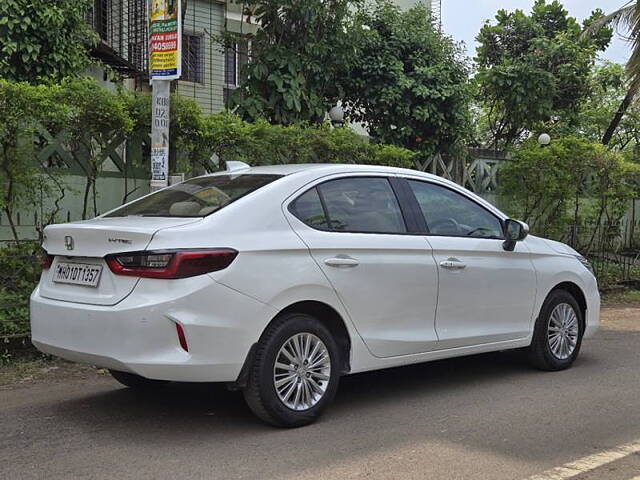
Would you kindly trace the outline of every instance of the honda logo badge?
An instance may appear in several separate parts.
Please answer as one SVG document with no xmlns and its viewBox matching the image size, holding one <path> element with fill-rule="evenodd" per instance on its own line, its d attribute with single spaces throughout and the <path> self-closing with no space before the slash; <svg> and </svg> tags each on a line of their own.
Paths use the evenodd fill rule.
<svg viewBox="0 0 640 480">
<path fill-rule="evenodd" d="M 74 246 L 74 241 L 72 237 L 70 236 L 65 236 L 65 246 L 67 250 L 73 250 Z"/>
</svg>

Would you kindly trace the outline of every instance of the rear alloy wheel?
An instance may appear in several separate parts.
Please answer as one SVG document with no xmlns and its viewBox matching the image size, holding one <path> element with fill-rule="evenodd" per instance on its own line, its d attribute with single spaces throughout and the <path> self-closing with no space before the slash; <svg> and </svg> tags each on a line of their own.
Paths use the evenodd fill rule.
<svg viewBox="0 0 640 480">
<path fill-rule="evenodd" d="M 551 293 L 544 303 L 537 321 L 532 342 L 529 351 L 531 363 L 538 368 L 545 370 L 561 370 L 570 367 L 577 357 L 580 349 L 583 334 L 584 324 L 581 310 L 574 297 L 566 291 L 558 290 Z"/>
<path fill-rule="evenodd" d="M 283 315 L 270 325 L 263 335 L 257 347 L 253 366 L 249 373 L 248 381 L 244 393 L 248 405 L 259 418 L 273 425 L 283 427 L 294 427 L 308 424 L 316 420 L 333 398 L 338 386 L 338 364 L 339 353 L 336 343 L 328 329 L 314 317 L 304 314 L 293 313 Z"/>
<path fill-rule="evenodd" d="M 109 370 L 109 371 L 113 378 L 123 385 L 130 388 L 138 390 L 151 390 L 160 387 L 170 382 L 166 381 L 149 379 L 135 374 L 113 370 Z"/>
</svg>

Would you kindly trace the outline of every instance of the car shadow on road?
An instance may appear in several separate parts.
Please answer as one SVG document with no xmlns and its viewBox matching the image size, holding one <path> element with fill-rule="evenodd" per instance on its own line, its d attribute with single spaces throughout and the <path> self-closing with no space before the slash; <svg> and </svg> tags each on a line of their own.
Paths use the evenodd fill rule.
<svg viewBox="0 0 640 480">
<path fill-rule="evenodd" d="M 577 434 L 590 435 L 581 418 L 593 413 L 593 385 L 599 383 L 603 390 L 595 395 L 598 400 L 607 401 L 610 409 L 619 408 L 614 401 L 630 402 L 629 393 L 616 397 L 615 384 L 607 385 L 607 366 L 602 355 L 589 349 L 583 353 L 571 370 L 554 373 L 541 372 L 530 368 L 519 352 L 483 354 L 348 376 L 343 378 L 335 401 L 324 417 L 314 425 L 294 430 L 275 429 L 261 423 L 249 411 L 240 392 L 230 392 L 220 384 L 176 384 L 144 394 L 120 387 L 114 382 L 100 385 L 100 391 L 51 404 L 58 423 L 71 425 L 101 441 L 117 442 L 121 445 L 149 444 L 170 451 L 177 446 L 188 445 L 192 448 L 215 448 L 215 458 L 222 457 L 227 462 L 237 462 L 239 467 L 261 469 L 260 457 L 230 458 L 244 450 L 270 456 L 270 472 L 291 472 L 290 451 L 315 439 L 313 448 L 302 447 L 305 455 L 304 469 L 348 462 L 358 451 L 370 454 L 393 452 L 407 444 L 429 445 L 433 443 L 451 445 L 464 449 L 490 451 L 492 455 L 523 460 L 558 454 L 553 448 Z M 602 439 L 635 428 L 621 411 L 603 425 Z"/>
</svg>

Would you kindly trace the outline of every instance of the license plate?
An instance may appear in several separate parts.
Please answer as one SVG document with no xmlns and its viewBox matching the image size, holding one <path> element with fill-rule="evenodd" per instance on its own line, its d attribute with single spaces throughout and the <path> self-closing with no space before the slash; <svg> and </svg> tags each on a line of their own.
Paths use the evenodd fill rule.
<svg viewBox="0 0 640 480">
<path fill-rule="evenodd" d="M 54 282 L 96 287 L 98 284 L 102 270 L 102 266 L 93 264 L 59 262 L 56 266 L 53 279 Z"/>
</svg>

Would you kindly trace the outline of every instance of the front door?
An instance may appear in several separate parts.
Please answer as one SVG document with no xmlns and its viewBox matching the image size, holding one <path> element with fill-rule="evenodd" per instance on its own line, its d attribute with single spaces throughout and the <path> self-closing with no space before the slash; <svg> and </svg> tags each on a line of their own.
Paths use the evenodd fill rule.
<svg viewBox="0 0 640 480">
<path fill-rule="evenodd" d="M 513 252 L 505 251 L 502 246 L 503 238 L 502 223 L 494 214 L 470 198 L 443 185 L 415 180 L 408 180 L 409 187 L 414 194 L 424 218 L 428 232 L 425 238 L 429 245 L 439 272 L 439 289 L 436 322 L 436 330 L 440 341 L 439 348 L 449 348 L 489 343 L 524 338 L 529 333 L 536 293 L 536 277 L 527 245 L 520 241 Z"/>
<path fill-rule="evenodd" d="M 373 355 L 387 357 L 425 352 L 436 348 L 437 338 L 434 327 L 437 293 L 437 268 L 432 253 L 421 236 L 407 234 L 407 227 L 390 181 L 384 176 L 351 177 L 329 180 L 309 190 L 293 202 L 289 210 L 295 217 L 291 222 L 294 229 L 308 246 L 314 259 L 331 283 L 353 321 L 356 328 Z"/>
</svg>

